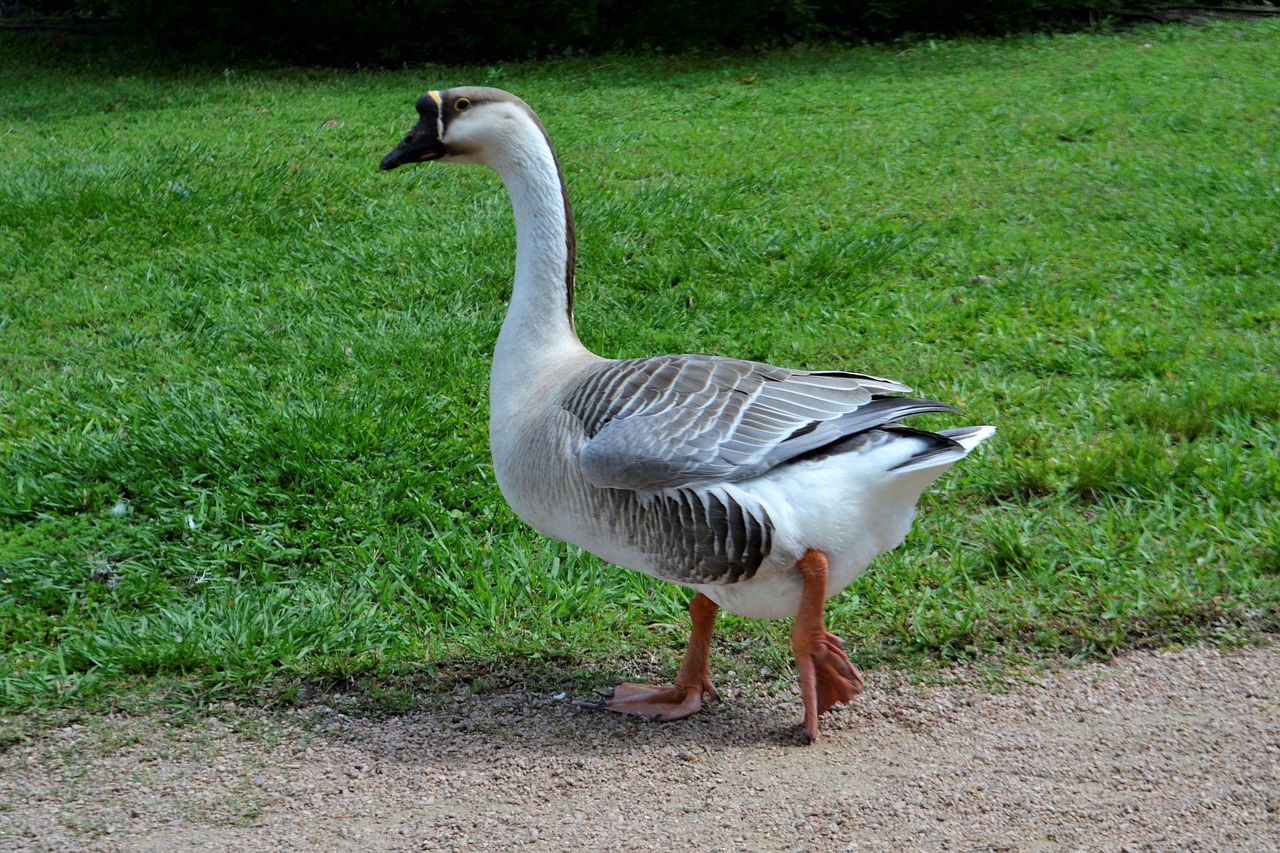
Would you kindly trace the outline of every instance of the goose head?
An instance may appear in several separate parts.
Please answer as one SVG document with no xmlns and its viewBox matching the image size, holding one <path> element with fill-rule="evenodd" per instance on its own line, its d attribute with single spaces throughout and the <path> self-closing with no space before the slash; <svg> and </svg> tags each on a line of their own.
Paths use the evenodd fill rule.
<svg viewBox="0 0 1280 853">
<path fill-rule="evenodd" d="M 431 90 L 420 97 L 415 105 L 420 119 L 397 147 L 382 159 L 380 169 L 388 170 L 407 164 L 439 160 L 448 162 L 493 165 L 503 152 L 494 150 L 494 145 L 513 136 L 513 131 L 529 127 L 531 121 L 541 131 L 540 124 L 531 109 L 520 99 L 502 90 L 482 87 L 461 87 L 447 90 Z"/>
</svg>

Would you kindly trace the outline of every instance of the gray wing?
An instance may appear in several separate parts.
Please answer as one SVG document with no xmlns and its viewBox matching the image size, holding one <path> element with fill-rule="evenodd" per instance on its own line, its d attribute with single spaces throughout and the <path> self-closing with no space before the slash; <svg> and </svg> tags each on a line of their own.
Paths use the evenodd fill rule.
<svg viewBox="0 0 1280 853">
<path fill-rule="evenodd" d="M 594 486 L 639 490 L 682 487 L 709 481 L 735 481 L 758 475 L 786 461 L 859 432 L 915 414 L 953 409 L 935 401 L 879 395 L 911 390 L 897 381 L 853 373 L 793 371 L 755 362 L 701 355 L 685 355 L 607 362 L 568 392 L 561 405 L 581 421 L 587 438 L 579 458 L 585 475 Z"/>
</svg>

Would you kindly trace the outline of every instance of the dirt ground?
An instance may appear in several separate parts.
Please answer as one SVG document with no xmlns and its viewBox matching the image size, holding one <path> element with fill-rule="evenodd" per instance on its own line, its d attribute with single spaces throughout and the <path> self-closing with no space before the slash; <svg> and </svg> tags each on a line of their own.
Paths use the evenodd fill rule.
<svg viewBox="0 0 1280 853">
<path fill-rule="evenodd" d="M 722 678 L 726 701 L 685 722 L 663 725 L 577 707 L 569 696 L 457 693 L 448 708 L 377 721 L 350 718 L 322 707 L 282 714 L 228 709 L 178 725 L 162 717 L 108 717 L 0 742 L 0 849 L 138 851 L 444 850 L 995 851 L 1280 851 L 1280 644 L 1226 652 L 1211 648 L 1128 655 L 1110 664 L 1061 671 L 995 694 L 976 690 L 962 671 L 948 686 L 923 688 L 891 675 L 874 676 L 852 705 L 828 713 L 819 743 L 800 745 L 798 697 L 763 693 L 747 678 Z"/>
</svg>

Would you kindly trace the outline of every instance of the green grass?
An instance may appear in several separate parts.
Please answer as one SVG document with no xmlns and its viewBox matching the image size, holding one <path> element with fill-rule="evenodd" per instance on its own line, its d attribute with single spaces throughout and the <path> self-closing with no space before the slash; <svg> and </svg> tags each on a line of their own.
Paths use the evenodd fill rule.
<svg viewBox="0 0 1280 853">
<path fill-rule="evenodd" d="M 511 88 L 539 109 L 559 149 L 579 219 L 579 328 L 586 344 L 609 357 L 702 350 L 804 367 L 860 369 L 901 379 L 966 411 L 934 424 L 996 423 L 999 435 L 927 495 L 915 533 L 828 609 L 860 664 L 924 669 L 959 660 L 1008 672 L 1024 665 L 1202 639 L 1236 643 L 1280 628 L 1280 136 L 1279 28 L 1274 22 L 1125 33 L 709 56 L 579 59 L 491 68 L 354 72 L 265 68 L 183 69 L 5 35 L 0 47 L 0 708 L 116 700 L 150 690 L 285 702 L 307 683 L 355 683 L 388 705 L 449 672 L 513 672 L 598 680 L 639 657 L 678 660 L 687 594 L 534 535 L 511 516 L 495 486 L 487 454 L 487 367 L 511 277 L 513 238 L 508 201 L 492 173 L 442 166 L 378 174 L 375 164 L 413 122 L 412 100 L 427 87 L 480 82 Z M 716 654 L 788 671 L 785 624 L 724 618 Z"/>
</svg>

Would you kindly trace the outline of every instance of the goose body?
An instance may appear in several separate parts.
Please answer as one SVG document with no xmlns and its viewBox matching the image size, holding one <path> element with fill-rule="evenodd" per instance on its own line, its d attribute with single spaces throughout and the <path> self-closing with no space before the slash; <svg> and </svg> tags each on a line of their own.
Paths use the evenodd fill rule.
<svg viewBox="0 0 1280 853">
<path fill-rule="evenodd" d="M 562 390 L 529 402 L 517 420 L 500 413 L 491 423 L 494 463 L 500 488 L 517 514 L 542 534 L 579 545 L 607 561 L 695 589 L 737 615 L 761 618 L 794 617 L 798 612 L 803 585 L 793 566 L 811 546 L 829 554 L 828 598 L 846 588 L 880 554 L 899 545 L 908 534 L 920 493 L 985 434 L 981 431 L 963 431 L 958 440 L 886 424 L 846 436 L 835 446 L 812 450 L 787 447 L 785 437 L 805 428 L 818 413 L 830 417 L 843 408 L 877 425 L 912 412 L 942 410 L 941 405 L 908 398 L 882 398 L 853 409 L 871 378 L 794 373 L 755 363 L 704 356 L 681 356 L 619 361 L 584 359 L 581 369 L 562 378 Z M 791 416 L 743 450 L 749 461 L 717 459 L 711 452 L 732 442 L 709 427 L 718 416 L 727 435 L 748 430 L 743 412 L 720 413 L 723 406 L 740 401 L 749 415 L 753 405 L 773 415 L 792 407 Z M 672 422 L 684 418 L 694 430 L 688 453 L 706 452 L 706 457 L 674 455 Z M 784 459 L 775 464 L 764 448 Z"/>
<path fill-rule="evenodd" d="M 911 526 L 918 497 L 926 487 L 995 430 L 984 425 L 933 433 L 902 426 L 898 421 L 916 414 L 953 410 L 944 403 L 904 396 L 910 389 L 900 382 L 857 373 L 798 371 L 730 358 L 692 354 L 609 361 L 582 346 L 573 326 L 575 240 L 571 210 L 555 153 L 540 120 L 522 100 L 497 89 L 466 87 L 428 93 L 418 100 L 419 123 L 382 162 L 382 169 L 431 160 L 487 165 L 499 173 L 512 199 L 517 234 L 516 283 L 496 345 L 490 379 L 490 438 L 495 473 L 503 495 L 520 518 L 547 536 L 576 544 L 607 561 L 694 589 L 694 637 L 674 686 L 620 685 L 609 709 L 669 719 L 693 713 L 711 687 L 706 659 L 716 607 L 759 618 L 798 617 L 793 637 L 806 707 L 805 732 L 817 737 L 817 714 L 855 694 L 862 680 L 822 623 L 822 602 L 856 580 L 876 556 L 901 544 Z"/>
</svg>

